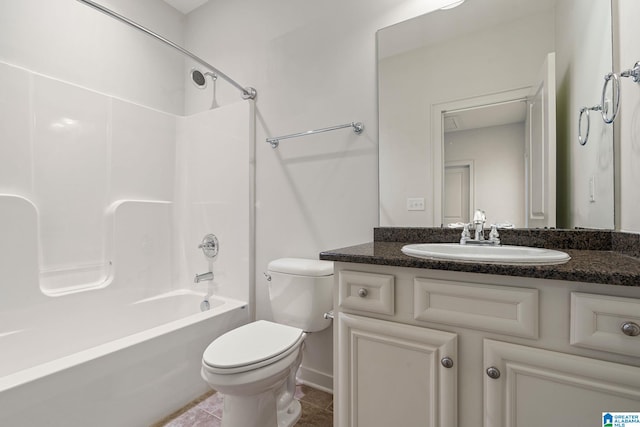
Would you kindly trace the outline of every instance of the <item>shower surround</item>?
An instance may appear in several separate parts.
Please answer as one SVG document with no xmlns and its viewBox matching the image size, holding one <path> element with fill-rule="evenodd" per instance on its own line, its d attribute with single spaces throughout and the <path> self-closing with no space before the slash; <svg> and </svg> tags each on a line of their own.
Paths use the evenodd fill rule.
<svg viewBox="0 0 640 427">
<path fill-rule="evenodd" d="M 249 321 L 253 270 L 254 102 L 244 101 L 182 117 L 184 84 L 192 63 L 164 54 L 154 57 L 158 47 L 153 46 L 139 62 L 168 60 L 160 72 L 168 85 L 123 91 L 127 86 L 87 80 L 84 73 L 59 72 L 61 67 L 14 48 L 16 37 L 4 37 L 13 28 L 4 26 L 0 33 L 8 42 L 0 51 L 0 306 L 0 425 L 93 425 L 147 425 L 174 411 L 208 389 L 199 374 L 202 351 L 214 337 Z M 1 16 L 25 14 L 46 14 L 49 6 L 29 0 L 4 6 Z M 197 249 L 203 235 L 215 232 L 220 242 L 220 254 L 211 262 Z M 128 42 L 134 50 L 142 35 L 117 33 L 123 28 L 113 27 L 113 38 Z M 193 275 L 213 270 L 215 281 L 193 285 Z M 112 28 L 107 18 L 87 15 L 87 22 Z M 212 310 L 200 313 L 200 302 L 209 297 Z M 80 4 L 73 13 L 85 14 Z"/>
</svg>

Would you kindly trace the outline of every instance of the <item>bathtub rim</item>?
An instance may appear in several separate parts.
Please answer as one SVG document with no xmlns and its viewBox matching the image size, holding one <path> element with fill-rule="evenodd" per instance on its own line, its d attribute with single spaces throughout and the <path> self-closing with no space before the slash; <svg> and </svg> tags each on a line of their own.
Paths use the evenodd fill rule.
<svg viewBox="0 0 640 427">
<path fill-rule="evenodd" d="M 247 302 L 242 301 L 231 298 L 213 295 L 207 299 L 221 301 L 222 304 L 204 312 L 196 312 L 188 316 L 129 335 L 62 357 L 0 377 L 0 393 L 22 386 L 50 375 L 58 373 L 89 362 L 119 351 L 187 327 L 195 323 L 235 310 L 248 308 Z M 178 295 L 190 294 L 204 298 L 206 293 L 180 289 L 168 292 L 167 294 L 174 293 Z"/>
</svg>

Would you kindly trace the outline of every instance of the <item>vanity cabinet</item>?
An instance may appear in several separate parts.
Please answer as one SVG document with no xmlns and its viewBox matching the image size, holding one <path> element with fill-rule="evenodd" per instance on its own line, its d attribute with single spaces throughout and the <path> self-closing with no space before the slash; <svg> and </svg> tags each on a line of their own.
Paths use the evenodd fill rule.
<svg viewBox="0 0 640 427">
<path fill-rule="evenodd" d="M 339 346 L 342 350 L 339 357 L 340 370 L 346 375 L 339 385 L 341 389 L 340 394 L 346 398 L 339 414 L 339 425 L 382 427 L 398 425 L 434 427 L 456 427 L 456 367 L 453 361 L 457 359 L 457 335 L 451 333 L 348 314 L 340 313 L 338 319 Z"/>
<path fill-rule="evenodd" d="M 640 338 L 623 325 L 640 323 L 640 288 L 445 271 L 336 262 L 334 342 L 334 425 L 338 427 L 413 426 L 441 426 L 529 427 L 544 425 L 601 425 L 602 411 L 640 411 Z"/>
<path fill-rule="evenodd" d="M 488 370 L 501 373 L 498 378 L 485 377 L 484 398 L 484 427 L 512 426 L 523 427 L 533 427 L 557 425 L 578 426 L 601 425 L 602 412 L 640 412 L 640 368 L 601 360 L 491 340 L 484 340 L 484 362 Z"/>
</svg>

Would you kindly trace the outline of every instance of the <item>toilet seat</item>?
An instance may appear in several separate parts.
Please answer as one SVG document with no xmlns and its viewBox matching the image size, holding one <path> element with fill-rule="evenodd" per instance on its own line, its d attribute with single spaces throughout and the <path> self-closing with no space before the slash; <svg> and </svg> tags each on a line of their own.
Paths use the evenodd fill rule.
<svg viewBox="0 0 640 427">
<path fill-rule="evenodd" d="M 301 329 L 268 321 L 260 320 L 240 327 L 224 334 L 212 342 L 205 350 L 203 356 L 203 365 L 209 372 L 223 374 L 233 374 L 252 370 L 275 363 L 298 349 L 305 336 Z"/>
</svg>

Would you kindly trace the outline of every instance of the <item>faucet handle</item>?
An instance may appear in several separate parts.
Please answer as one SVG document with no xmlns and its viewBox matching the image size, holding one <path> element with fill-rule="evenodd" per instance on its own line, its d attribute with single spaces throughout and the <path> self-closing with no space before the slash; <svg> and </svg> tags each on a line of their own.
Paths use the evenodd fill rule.
<svg viewBox="0 0 640 427">
<path fill-rule="evenodd" d="M 218 254 L 219 248 L 219 243 L 217 237 L 213 234 L 208 234 L 203 237 L 201 242 L 197 247 L 203 250 L 204 255 L 208 258 L 214 258 Z"/>
<path fill-rule="evenodd" d="M 489 241 L 490 241 L 497 245 L 500 245 L 499 233 L 498 232 L 496 223 L 491 225 L 491 230 L 489 236 Z"/>
<path fill-rule="evenodd" d="M 470 231 L 469 230 L 470 224 L 464 224 L 462 234 L 461 232 L 460 244 L 462 245 L 466 244 L 467 241 L 471 239 Z"/>
</svg>

